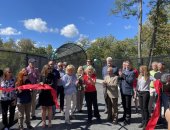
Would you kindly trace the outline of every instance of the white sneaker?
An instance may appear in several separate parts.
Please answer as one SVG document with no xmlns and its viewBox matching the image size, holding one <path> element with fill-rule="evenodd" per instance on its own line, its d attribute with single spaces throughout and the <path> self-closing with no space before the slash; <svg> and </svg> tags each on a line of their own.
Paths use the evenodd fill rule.
<svg viewBox="0 0 170 130">
<path fill-rule="evenodd" d="M 5 130 L 10 130 L 7 128 L 7 127 L 3 129 Z"/>
<path fill-rule="evenodd" d="M 64 111 L 61 111 L 61 115 L 64 116 L 65 115 Z"/>
</svg>

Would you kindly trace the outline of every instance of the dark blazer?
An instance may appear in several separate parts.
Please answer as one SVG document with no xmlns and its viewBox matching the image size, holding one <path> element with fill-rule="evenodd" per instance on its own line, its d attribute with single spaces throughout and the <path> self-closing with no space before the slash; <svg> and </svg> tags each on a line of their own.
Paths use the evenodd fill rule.
<svg viewBox="0 0 170 130">
<path fill-rule="evenodd" d="M 123 70 L 123 76 L 118 78 L 122 81 L 120 81 L 121 89 L 122 94 L 127 95 L 133 95 L 133 82 L 135 78 L 135 75 L 133 70 Z"/>
</svg>

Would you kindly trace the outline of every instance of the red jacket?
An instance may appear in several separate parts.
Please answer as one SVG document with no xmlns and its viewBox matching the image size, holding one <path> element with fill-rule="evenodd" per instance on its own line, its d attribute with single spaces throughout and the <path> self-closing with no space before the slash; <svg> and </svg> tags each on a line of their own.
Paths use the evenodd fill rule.
<svg viewBox="0 0 170 130">
<path fill-rule="evenodd" d="M 96 89 L 95 85 L 93 85 L 88 81 L 88 77 L 86 73 L 83 78 L 84 79 L 84 83 L 86 87 L 85 90 L 85 92 L 92 92 L 96 91 Z M 96 82 L 96 75 L 94 74 L 91 76 L 92 80 Z"/>
</svg>

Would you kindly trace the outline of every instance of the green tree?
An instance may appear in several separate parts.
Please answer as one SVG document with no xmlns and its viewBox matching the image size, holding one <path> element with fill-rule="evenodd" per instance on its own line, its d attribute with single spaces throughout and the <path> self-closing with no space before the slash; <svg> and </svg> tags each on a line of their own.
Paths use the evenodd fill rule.
<svg viewBox="0 0 170 130">
<path fill-rule="evenodd" d="M 82 37 L 84 38 L 81 38 L 75 43 L 80 46 L 85 50 L 86 50 L 90 47 L 91 43 L 89 39 L 86 37 Z"/>
<path fill-rule="evenodd" d="M 39 55 L 47 56 L 46 48 L 44 47 L 36 47 L 35 49 L 34 47 L 34 52 L 32 53 Z"/>
<path fill-rule="evenodd" d="M 17 45 L 16 45 L 14 40 L 10 38 L 9 40 L 3 43 L 3 48 L 9 50 L 17 50 L 18 49 Z"/>
<path fill-rule="evenodd" d="M 22 39 L 18 42 L 18 46 L 20 51 L 28 53 L 28 52 L 32 52 L 33 53 L 35 49 L 35 42 L 31 41 L 33 40 L 27 39 Z"/>
</svg>

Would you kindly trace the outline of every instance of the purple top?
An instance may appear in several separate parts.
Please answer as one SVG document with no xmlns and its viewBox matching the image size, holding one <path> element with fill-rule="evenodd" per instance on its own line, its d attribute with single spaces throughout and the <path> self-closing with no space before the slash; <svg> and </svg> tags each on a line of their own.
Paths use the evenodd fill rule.
<svg viewBox="0 0 170 130">
<path fill-rule="evenodd" d="M 28 78 L 31 82 L 32 84 L 36 84 L 37 83 L 39 79 L 39 75 L 38 68 L 32 68 L 29 66 L 27 67 L 26 68 L 26 69 L 28 73 Z"/>
</svg>

